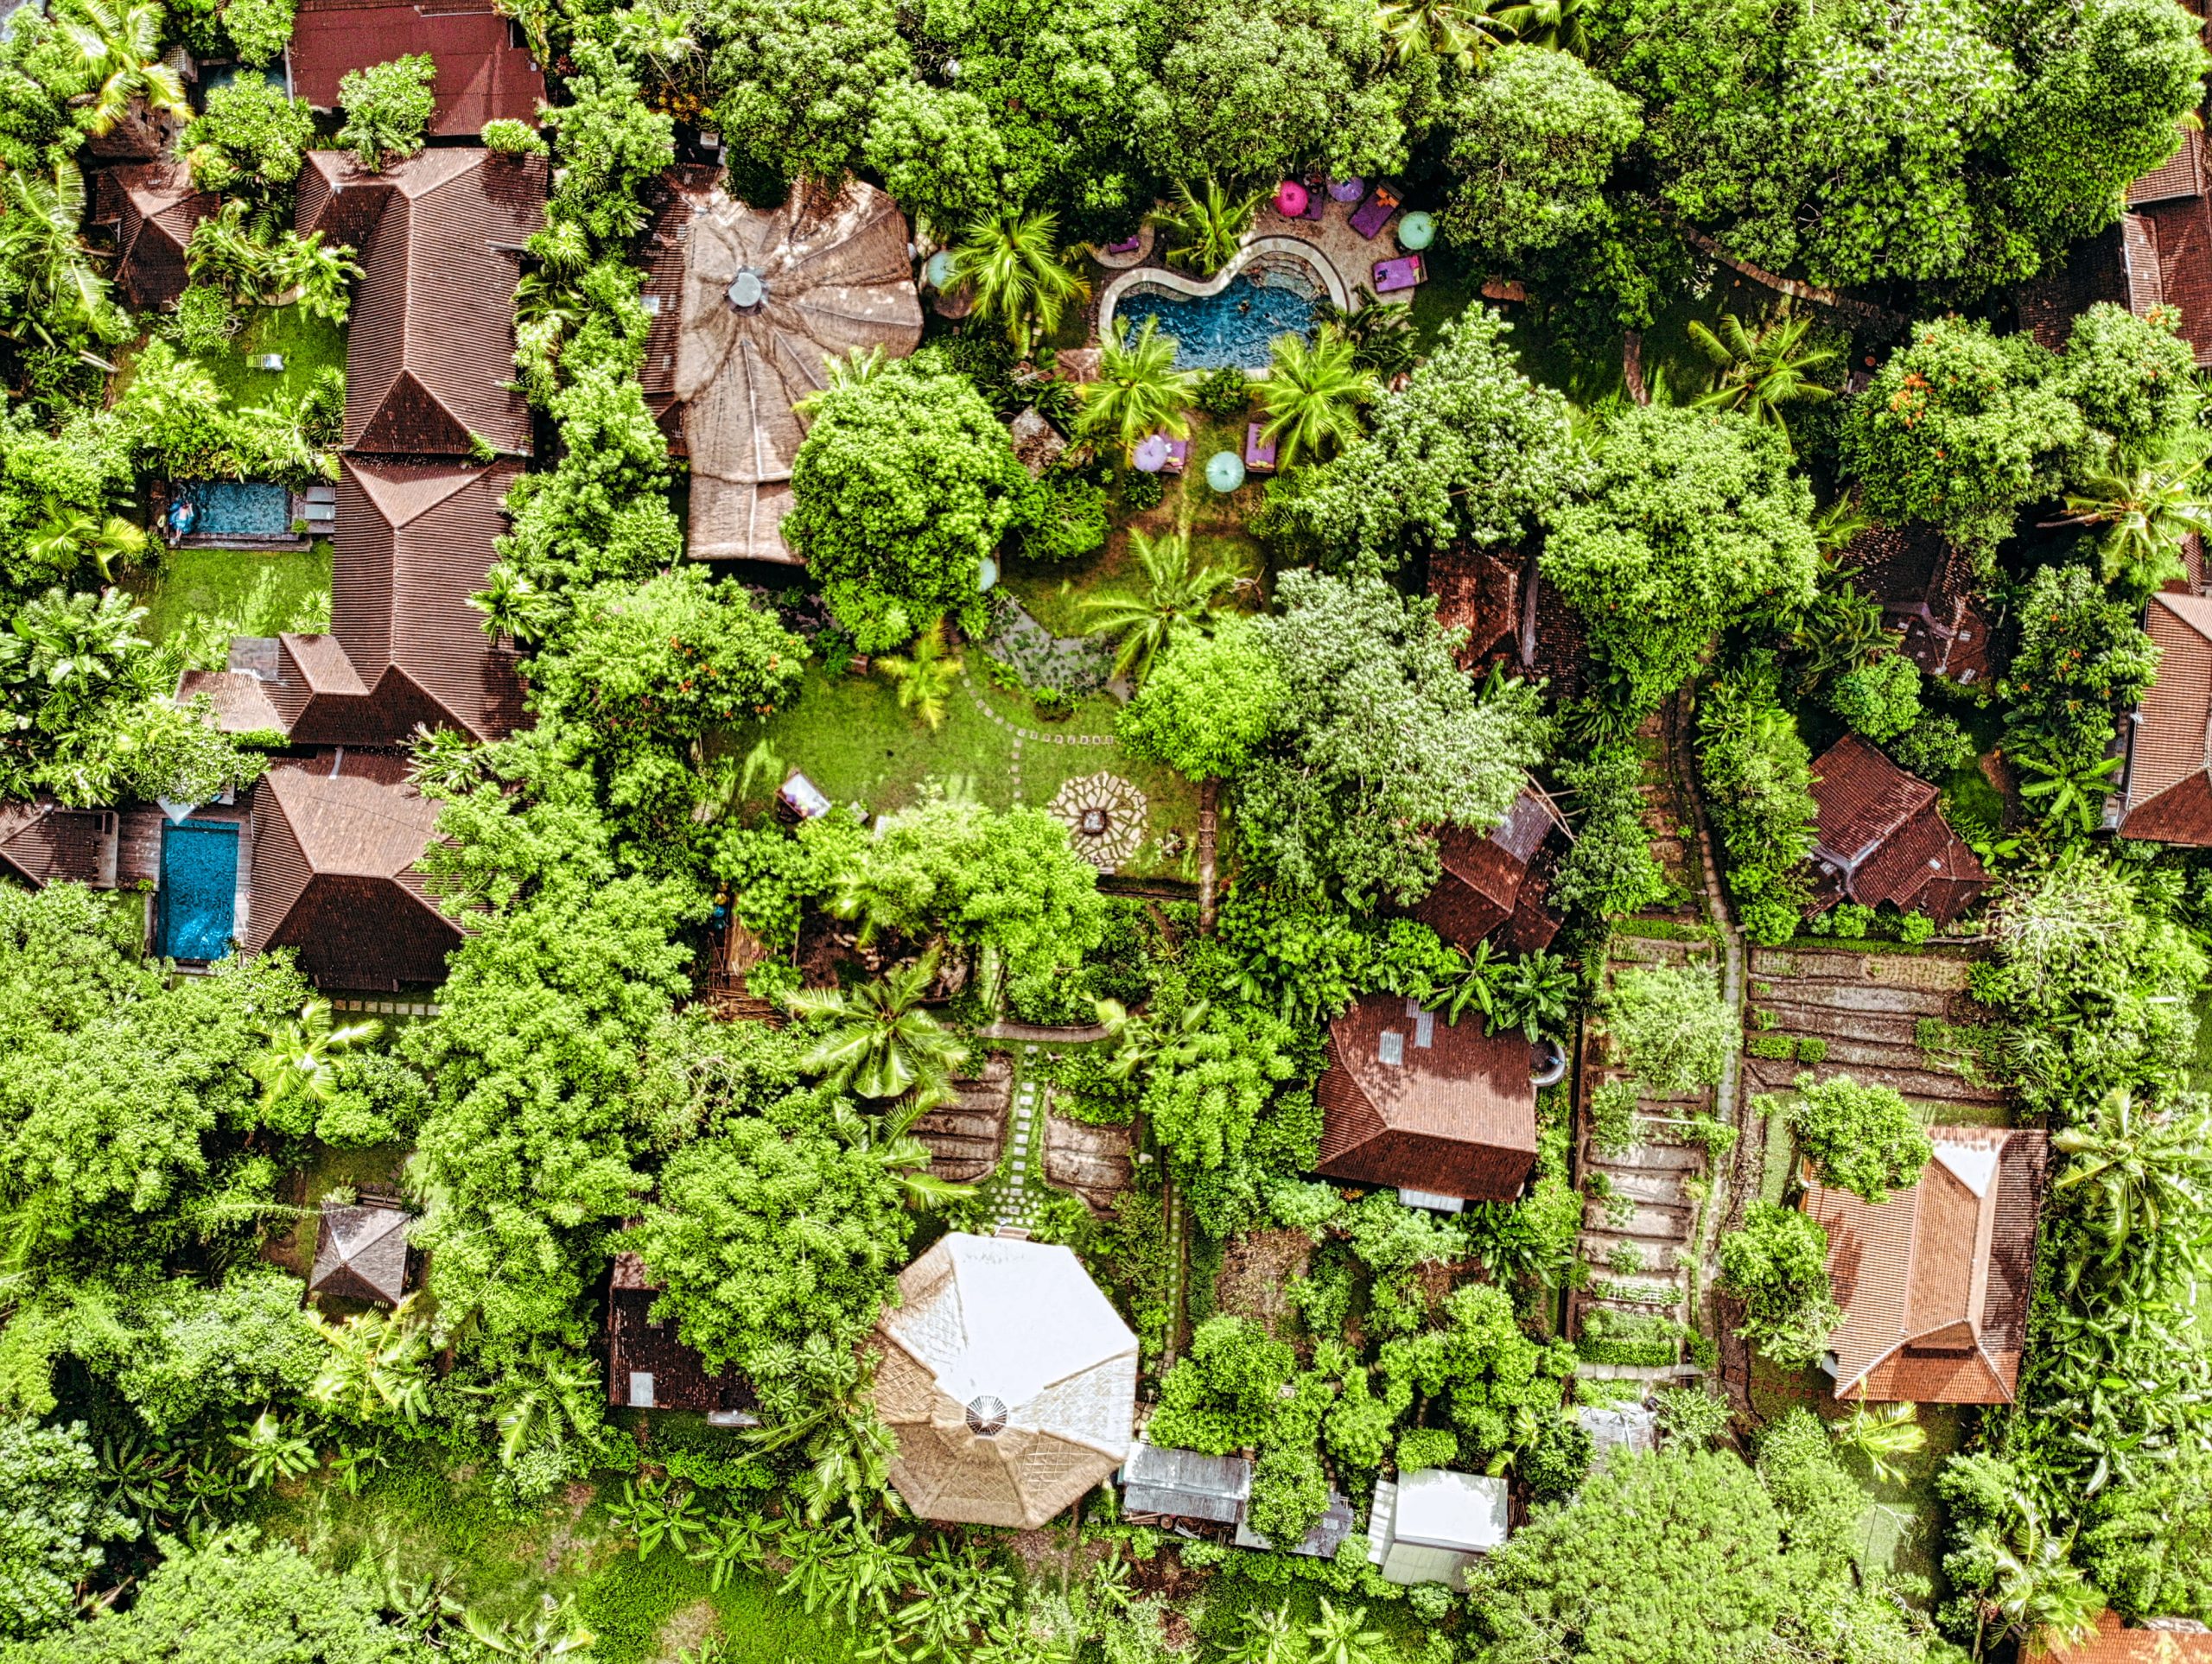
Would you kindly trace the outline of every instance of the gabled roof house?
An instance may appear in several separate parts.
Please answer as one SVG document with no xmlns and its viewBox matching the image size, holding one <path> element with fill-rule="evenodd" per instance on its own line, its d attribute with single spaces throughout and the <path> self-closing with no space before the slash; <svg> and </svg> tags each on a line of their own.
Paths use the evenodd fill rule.
<svg viewBox="0 0 2212 1664">
<path fill-rule="evenodd" d="M 474 137 L 493 118 L 521 119 L 535 126 L 546 89 L 543 74 L 515 26 L 487 0 L 423 0 L 418 3 L 391 3 L 387 0 L 304 0 L 297 10 L 284 60 L 292 92 L 319 110 L 335 110 L 344 74 L 407 55 L 428 54 L 435 61 L 434 111 L 428 131 L 437 138 Z"/>
<path fill-rule="evenodd" d="M 1846 900 L 1872 907 L 1888 902 L 1904 911 L 1917 911 L 1942 924 L 1949 924 L 1978 900 L 1992 882 L 1972 850 L 1955 833 L 1941 813 L 1937 788 L 1907 773 L 1864 739 L 1853 734 L 1839 742 L 1814 763 L 1812 794 L 1817 805 L 1816 842 L 1810 863 L 1814 901 L 1821 911 Z"/>
<path fill-rule="evenodd" d="M 1931 1127 L 1934 1154 L 1916 1183 L 1872 1205 L 1853 1193 L 1816 1183 L 1801 1205 L 1829 1232 L 1827 1266 L 1835 1299 L 1847 1313 L 1825 1362 L 1838 1400 L 1982 1404 L 2010 1403 L 2016 1389 L 2026 1329 L 2037 1217 L 2049 1153 L 2048 1135 L 2039 1129 Z"/>
<path fill-rule="evenodd" d="M 341 151 L 310 151 L 298 182 L 297 227 L 354 247 L 362 271 L 348 334 L 347 385 L 343 443 L 348 451 L 405 455 L 470 455 L 480 441 L 505 455 L 527 454 L 531 446 L 531 416 L 524 397 L 512 388 L 513 305 L 524 244 L 543 224 L 548 171 L 540 158 L 499 156 L 480 147 L 431 148 L 373 174 Z"/>
<path fill-rule="evenodd" d="M 2212 598 L 2184 594 L 2159 594 L 2150 598 L 2144 626 L 2161 651 L 2156 676 L 2126 729 L 2126 760 L 2116 829 L 2126 837 L 2187 845 L 2212 846 Z"/>
<path fill-rule="evenodd" d="M 215 212 L 219 200 L 214 194 L 194 189 L 188 166 L 181 161 L 167 160 L 115 168 L 99 175 L 95 189 L 95 219 L 116 225 L 114 277 L 136 308 L 149 309 L 173 304 L 188 283 L 185 255 L 197 223 Z"/>
<path fill-rule="evenodd" d="M 1464 827 L 1446 827 L 1439 838 L 1442 873 L 1436 886 L 1410 911 L 1447 941 L 1469 949 L 1495 932 L 1500 946 L 1522 954 L 1548 946 L 1562 922 L 1547 905 L 1547 890 L 1554 862 L 1547 846 L 1566 837 L 1564 821 L 1547 795 L 1532 784 L 1524 787 L 1501 824 L 1485 835 Z"/>
<path fill-rule="evenodd" d="M 253 792 L 250 895 L 245 945 L 248 951 L 293 948 L 302 972 L 319 986 L 366 990 L 442 981 L 446 956 L 462 938 L 462 927 L 441 911 L 415 868 L 434 837 L 439 807 L 404 782 L 404 764 L 394 756 L 337 753 L 302 762 L 280 762 L 270 770 Z"/>
<path fill-rule="evenodd" d="M 0 874 L 38 889 L 55 881 L 73 881 L 98 887 L 112 887 L 118 881 L 118 819 L 113 810 L 69 810 L 47 800 L 30 803 L 0 803 Z"/>
<path fill-rule="evenodd" d="M 1855 587 L 1880 603 L 1888 623 L 1902 631 L 1897 649 L 1923 672 L 1968 685 L 1988 679 L 1993 633 L 1972 560 L 1934 529 L 1912 522 L 1901 529 L 1872 526 L 1853 539 L 1840 560 L 1855 571 Z"/>
<path fill-rule="evenodd" d="M 1469 1200 L 1510 1200 L 1519 1193 L 1533 1168 L 1537 1147 L 1530 1047 L 1517 1030 L 1489 1035 L 1475 1015 L 1452 1025 L 1409 998 L 1373 994 L 1357 1002 L 1331 1023 L 1327 1065 L 1316 1088 L 1325 1124 L 1314 1170 L 1320 1176 L 1397 1189 L 1407 1202 L 1455 1211 Z"/>
</svg>

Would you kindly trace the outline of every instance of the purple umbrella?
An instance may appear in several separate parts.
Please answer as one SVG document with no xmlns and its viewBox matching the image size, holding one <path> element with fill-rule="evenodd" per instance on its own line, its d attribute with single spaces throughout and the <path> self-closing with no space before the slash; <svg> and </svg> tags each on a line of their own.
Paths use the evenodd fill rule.
<svg viewBox="0 0 2212 1664">
<path fill-rule="evenodd" d="M 1147 473 L 1157 473 L 1164 467 L 1169 454 L 1168 441 L 1163 434 L 1154 433 L 1139 442 L 1133 452 L 1132 463 L 1137 470 Z"/>
</svg>

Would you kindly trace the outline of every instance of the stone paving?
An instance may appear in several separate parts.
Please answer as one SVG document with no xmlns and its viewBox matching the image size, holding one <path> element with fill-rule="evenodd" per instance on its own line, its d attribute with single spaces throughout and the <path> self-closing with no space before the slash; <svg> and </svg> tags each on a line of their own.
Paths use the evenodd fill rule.
<svg viewBox="0 0 2212 1664">
<path fill-rule="evenodd" d="M 1042 1094 L 1034 1070 L 1041 1057 L 1039 1047 L 1033 1044 L 1022 1046 L 1020 1078 L 1013 1102 L 1014 1130 L 1004 1177 L 994 1186 L 992 1217 L 995 1226 L 1034 1229 L 1045 1189 L 1042 1170 L 1044 1140 L 1039 1126 Z"/>
<path fill-rule="evenodd" d="M 1100 637 L 1058 638 L 1010 596 L 1001 604 L 1004 619 L 996 633 L 982 645 L 985 652 L 1014 666 L 1027 686 L 1055 689 L 1071 694 L 1090 693 L 1109 685 L 1114 657 L 1112 645 Z"/>
</svg>

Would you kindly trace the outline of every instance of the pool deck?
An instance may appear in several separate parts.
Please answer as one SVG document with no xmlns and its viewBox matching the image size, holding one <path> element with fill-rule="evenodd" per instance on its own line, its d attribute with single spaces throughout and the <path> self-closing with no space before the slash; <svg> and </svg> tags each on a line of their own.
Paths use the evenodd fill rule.
<svg viewBox="0 0 2212 1664">
<path fill-rule="evenodd" d="M 1348 220 L 1358 203 L 1346 204 L 1325 200 L 1323 219 L 1319 221 L 1286 217 L 1269 201 L 1260 209 L 1253 227 L 1251 238 L 1293 238 L 1307 245 L 1330 265 L 1353 301 L 1350 309 L 1358 309 L 1357 290 L 1363 286 L 1372 290 L 1374 263 L 1402 253 L 1395 235 L 1397 216 L 1374 239 L 1365 239 L 1352 229 Z"/>
</svg>

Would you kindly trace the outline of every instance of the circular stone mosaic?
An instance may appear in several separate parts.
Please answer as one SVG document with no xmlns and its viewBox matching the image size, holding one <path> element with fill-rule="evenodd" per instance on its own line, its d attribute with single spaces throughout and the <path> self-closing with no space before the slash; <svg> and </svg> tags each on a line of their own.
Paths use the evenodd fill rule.
<svg viewBox="0 0 2212 1664">
<path fill-rule="evenodd" d="M 1113 773 L 1103 772 L 1065 782 L 1048 806 L 1048 812 L 1069 828 L 1071 843 L 1077 853 L 1104 872 L 1112 872 L 1135 855 L 1145 840 L 1147 802 L 1143 793 L 1130 782 Z"/>
</svg>

